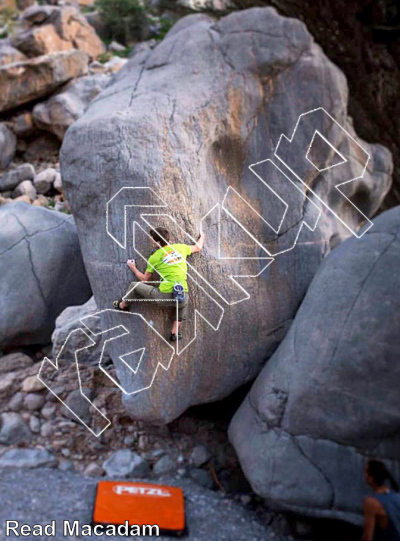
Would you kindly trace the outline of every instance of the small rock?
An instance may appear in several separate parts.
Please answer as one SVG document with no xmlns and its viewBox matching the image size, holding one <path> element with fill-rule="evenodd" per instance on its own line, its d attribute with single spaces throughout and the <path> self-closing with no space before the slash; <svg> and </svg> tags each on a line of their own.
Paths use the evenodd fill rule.
<svg viewBox="0 0 400 541">
<path fill-rule="evenodd" d="M 15 412 L 21 411 L 24 400 L 24 393 L 20 392 L 16 392 L 9 402 L 8 409 Z"/>
<path fill-rule="evenodd" d="M 118 72 L 128 61 L 128 59 L 117 57 L 113 57 L 105 64 L 104 65 L 106 72 L 107 73 L 112 74 Z"/>
<path fill-rule="evenodd" d="M 35 200 L 37 196 L 37 191 L 35 187 L 32 182 L 33 181 L 28 180 L 24 180 L 14 189 L 13 193 L 13 197 L 16 198 L 22 196 L 28 196 L 31 200 Z"/>
<path fill-rule="evenodd" d="M 149 442 L 148 437 L 144 435 L 140 435 L 138 441 L 138 449 L 144 451 L 148 448 Z"/>
<path fill-rule="evenodd" d="M 25 396 L 24 403 L 25 408 L 31 411 L 34 411 L 40 409 L 43 405 L 45 401 L 44 397 L 40 394 L 34 393 L 30 393 Z"/>
<path fill-rule="evenodd" d="M 56 170 L 52 168 L 49 168 L 36 175 L 33 182 L 36 189 L 39 194 L 46 194 L 50 190 L 55 179 L 57 174 Z"/>
<path fill-rule="evenodd" d="M 242 504 L 242 505 L 246 506 L 250 504 L 252 500 L 251 496 L 249 495 L 242 495 L 240 496 L 240 500 Z"/>
<path fill-rule="evenodd" d="M 58 469 L 62 471 L 70 471 L 74 470 L 74 466 L 71 460 L 61 460 L 59 464 Z"/>
<path fill-rule="evenodd" d="M 29 421 L 29 425 L 31 432 L 35 433 L 35 434 L 40 432 L 40 421 L 37 417 L 33 416 L 31 416 Z"/>
<path fill-rule="evenodd" d="M 194 447 L 190 456 L 190 463 L 197 468 L 201 467 L 203 465 L 210 460 L 211 456 L 210 452 L 208 450 L 205 446 L 201 445 L 197 445 L 199 446 Z"/>
<path fill-rule="evenodd" d="M 46 419 L 49 420 L 53 418 L 55 414 L 56 410 L 56 406 L 55 405 L 50 403 L 46 403 L 44 407 L 42 408 L 41 412 L 41 416 Z"/>
<path fill-rule="evenodd" d="M 33 119 L 31 112 L 26 111 L 17 115 L 11 119 L 11 126 L 12 130 L 18 138 L 24 138 L 30 136 L 35 130 Z M 25 180 L 27 179 L 32 180 L 34 176 L 21 180 Z"/>
<path fill-rule="evenodd" d="M 157 475 L 161 475 L 169 473 L 175 470 L 176 470 L 176 463 L 170 456 L 166 455 L 161 458 L 161 459 L 157 461 L 153 468 L 153 472 Z"/>
<path fill-rule="evenodd" d="M 61 453 L 64 457 L 68 457 L 67 458 L 71 456 L 71 453 L 69 449 L 65 448 L 64 447 L 61 451 Z"/>
<path fill-rule="evenodd" d="M 52 424 L 48 421 L 43 424 L 42 425 L 40 429 L 40 433 L 42 437 L 47 438 L 51 436 L 53 434 L 54 430 Z"/>
<path fill-rule="evenodd" d="M 58 172 L 57 171 L 53 182 L 53 188 L 59 192 L 61 193 L 62 191 L 62 178 L 60 173 Z"/>
<path fill-rule="evenodd" d="M 34 167 L 30 164 L 24 164 L 4 174 L 0 181 L 0 190 L 1 192 L 14 190 L 22 181 L 27 180 L 33 180 L 35 173 Z"/>
<path fill-rule="evenodd" d="M 116 41 L 112 41 L 109 45 L 108 47 L 108 51 L 115 52 L 120 52 L 125 51 L 125 46 L 124 46 Z"/>
<path fill-rule="evenodd" d="M 7 373 L 6 376 L 1 379 L 0 380 L 0 394 L 6 393 L 8 391 L 12 388 L 14 377 L 10 377 Z"/>
<path fill-rule="evenodd" d="M 84 473 L 85 476 L 94 477 L 101 477 L 104 473 L 104 469 L 96 463 L 92 462 L 85 468 Z"/>
<path fill-rule="evenodd" d="M 4 373 L 13 371 L 22 370 L 29 367 L 33 365 L 33 360 L 27 355 L 23 353 L 18 352 L 16 353 L 12 353 L 4 356 L 0 358 L 0 373 Z"/>
<path fill-rule="evenodd" d="M 56 467 L 58 463 L 57 459 L 49 451 L 41 449 L 13 449 L 5 452 L 0 458 L 0 468 L 20 468 L 31 469 L 41 467 Z"/>
<path fill-rule="evenodd" d="M 192 468 L 189 472 L 189 477 L 198 484 L 203 487 L 208 489 L 212 489 L 214 486 L 214 481 L 210 473 L 202 469 L 198 468 Z"/>
<path fill-rule="evenodd" d="M 149 464 L 139 455 L 127 449 L 123 449 L 114 453 L 104 462 L 103 467 L 108 477 L 121 477 L 125 478 L 130 476 L 139 477 L 147 475 L 150 470 Z"/>
<path fill-rule="evenodd" d="M 135 440 L 134 436 L 130 435 L 127 435 L 124 439 L 124 444 L 129 447 L 132 446 L 135 441 Z"/>
<path fill-rule="evenodd" d="M 5 413 L 1 414 L 1 422 L 2 424 L 0 432 L 0 443 L 7 445 L 12 445 L 22 443 L 30 442 L 32 438 L 32 435 L 27 425 L 21 420 L 20 416 L 16 413 L 12 412 L 13 413 Z"/>
<path fill-rule="evenodd" d="M 47 207 L 49 206 L 49 202 L 47 198 L 43 195 L 41 194 L 40 193 L 35 201 L 33 201 L 33 205 L 43 207 Z"/>
<path fill-rule="evenodd" d="M 75 421 L 76 420 L 76 416 L 83 420 L 84 422 L 89 423 L 91 419 L 90 406 L 88 401 L 82 394 L 80 390 L 75 390 L 70 393 L 67 397 L 65 402 L 68 407 L 63 406 L 61 411 L 64 416 L 71 419 Z M 82 388 L 82 390 L 89 399 L 91 399 L 93 394 L 90 389 L 86 388 Z M 69 407 L 72 411 L 68 410 Z"/>
<path fill-rule="evenodd" d="M 45 385 L 40 381 L 36 375 L 35 375 L 27 377 L 23 382 L 22 385 L 22 390 L 25 392 L 33 392 L 40 391 L 44 389 L 45 389 Z"/>
</svg>

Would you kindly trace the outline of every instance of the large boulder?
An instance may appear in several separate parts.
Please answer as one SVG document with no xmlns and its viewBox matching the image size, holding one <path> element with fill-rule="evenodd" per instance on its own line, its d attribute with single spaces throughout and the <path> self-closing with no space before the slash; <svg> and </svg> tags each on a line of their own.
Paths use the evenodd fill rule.
<svg viewBox="0 0 400 541">
<path fill-rule="evenodd" d="M 21 17 L 25 27 L 23 31 L 16 34 L 13 38 L 13 43 L 15 47 L 30 57 L 44 55 L 61 51 L 68 51 L 76 49 L 86 52 L 92 58 L 96 58 L 106 50 L 100 39 L 92 27 L 76 8 L 70 6 L 64 7 L 34 5 L 26 10 Z"/>
<path fill-rule="evenodd" d="M 68 305 L 82 303 L 90 297 L 90 288 L 83 264 L 76 230 L 72 216 L 23 203 L 16 203 L 0 207 L 0 273 L 2 277 L 0 288 L 1 307 L 0 330 L 0 348 L 14 345 L 41 344 L 49 343 L 56 318 Z"/>
<path fill-rule="evenodd" d="M 195 242 L 202 217 L 207 236 L 205 253 L 192 257 L 190 315 L 183 327 L 184 339 L 171 363 L 169 346 L 155 331 L 167 338 L 171 316 L 151 302 L 134 302 L 133 314 L 103 313 L 103 329 L 110 329 L 127 322 L 130 332 L 107 345 L 116 366 L 127 409 L 133 417 L 156 422 L 169 422 L 191 405 L 220 399 L 256 376 L 284 336 L 318 266 L 331 248 L 351 233 L 328 211 L 322 213 L 314 233 L 302 223 L 315 227 L 318 217 L 315 195 L 310 199 L 268 161 L 259 173 L 280 196 L 280 201 L 250 169 L 249 165 L 274 157 L 274 149 L 282 133 L 291 137 L 299 115 L 322 106 L 356 138 L 347 115 L 348 88 L 343 74 L 329 62 L 300 21 L 280 17 L 273 8 L 247 10 L 215 21 L 206 15 L 191 15 L 180 20 L 157 47 L 136 53 L 66 134 L 60 156 L 64 188 L 75 217 L 86 266 L 99 310 L 110 308 L 112 301 L 124 294 L 133 276 L 124 263 L 135 256 L 141 269 L 153 248 L 141 228 L 150 229 L 140 214 L 171 213 L 182 230 L 167 217 L 147 217 L 148 224 L 168 226 L 175 241 Z M 309 162 L 303 179 L 356 231 L 365 220 L 334 187 L 338 182 L 357 177 L 366 154 L 327 116 L 318 113 L 314 125 L 346 159 L 346 176 L 333 166 L 333 149 L 318 142 L 311 151 L 314 166 Z M 347 193 L 369 217 L 375 213 L 390 186 L 391 158 L 386 148 L 361 143 L 371 156 L 364 179 L 346 185 Z M 216 205 L 223 202 L 228 186 L 232 186 L 221 212 L 220 221 Z M 266 270 L 268 253 L 281 254 Z M 134 253 L 131 233 L 133 220 L 137 220 Z M 119 357 L 134 352 L 132 366 Z M 229 278 L 235 275 L 248 294 Z M 137 362 L 144 346 L 146 357 Z M 119 191 L 128 186 L 144 189 Z M 170 208 L 162 208 L 160 196 Z M 194 308 L 207 320 L 208 324 L 194 312 Z"/>
<path fill-rule="evenodd" d="M 0 112 L 6 111 L 33 100 L 44 97 L 50 94 L 60 86 L 73 78 L 78 77 L 87 73 L 88 61 L 88 55 L 80 51 L 68 51 L 42 56 L 32 59 L 15 63 L 0 67 L 0 84 L 2 91 L 0 95 Z"/>
<path fill-rule="evenodd" d="M 50 97 L 47 101 L 37 104 L 33 110 L 33 118 L 36 125 L 41 129 L 49 131 L 62 140 L 68 127 L 74 123 L 84 112 L 89 103 L 106 87 L 110 79 L 107 75 L 100 74 L 91 76 L 81 77 L 76 80 L 69 83 L 56 94 Z"/>
<path fill-rule="evenodd" d="M 323 517 L 335 517 L 361 523 L 362 501 L 367 489 L 363 477 L 363 467 L 369 457 L 385 460 L 390 470 L 400 479 L 399 434 L 400 413 L 398 403 L 400 381 L 399 346 L 400 322 L 400 275 L 397 271 L 400 264 L 400 206 L 377 217 L 373 228 L 360 239 L 353 238 L 340 245 L 326 259 L 318 271 L 286 337 L 259 376 L 231 423 L 228 434 L 237 452 L 244 471 L 254 490 L 276 506 L 302 513 Z"/>
</svg>

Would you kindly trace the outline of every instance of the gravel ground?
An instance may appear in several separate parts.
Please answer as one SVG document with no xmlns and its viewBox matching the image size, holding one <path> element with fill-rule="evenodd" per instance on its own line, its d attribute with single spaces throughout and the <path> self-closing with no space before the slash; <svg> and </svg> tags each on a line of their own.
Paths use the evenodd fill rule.
<svg viewBox="0 0 400 541">
<path fill-rule="evenodd" d="M 66 539 L 62 532 L 63 520 L 79 520 L 81 525 L 90 524 L 96 487 L 98 479 L 84 477 L 73 473 L 47 469 L 36 470 L 9 470 L 0 472 L 0 539 L 5 541 L 5 520 L 17 520 L 22 524 L 46 524 L 56 519 L 56 537 L 39 537 L 31 535 L 22 538 L 27 540 L 50 539 L 57 540 Z M 186 479 L 178 481 L 165 478 L 163 483 L 179 486 L 184 489 L 186 505 L 188 533 L 185 539 L 192 541 L 271 541 L 274 536 L 252 511 L 248 510 L 221 493 L 204 489 Z M 93 536 L 81 538 L 91 540 L 122 540 L 128 537 Z M 162 541 L 167 541 L 168 537 L 157 537 Z M 13 533 L 7 539 L 17 538 Z M 151 539 L 140 537 L 134 537 L 134 539 Z M 73 536 L 68 539 L 79 539 Z"/>
</svg>

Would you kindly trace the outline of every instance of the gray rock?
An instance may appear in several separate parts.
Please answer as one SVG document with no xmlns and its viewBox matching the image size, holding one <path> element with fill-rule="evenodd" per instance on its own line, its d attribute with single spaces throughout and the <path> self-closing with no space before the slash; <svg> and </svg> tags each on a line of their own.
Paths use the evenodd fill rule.
<svg viewBox="0 0 400 541">
<path fill-rule="evenodd" d="M 12 161 L 15 155 L 16 151 L 16 146 L 17 142 L 15 134 L 4 124 L 0 122 L 0 169 L 6 169 Z"/>
<path fill-rule="evenodd" d="M 400 312 L 400 274 L 394 271 L 400 266 L 400 206 L 374 218 L 374 226 L 360 239 L 352 238 L 335 249 L 326 259 L 318 271 L 287 335 L 257 379 L 248 396 L 234 417 L 229 429 L 229 437 L 236 450 L 243 469 L 255 492 L 273 504 L 299 513 L 321 517 L 334 517 L 361 524 L 362 501 L 367 489 L 363 476 L 363 466 L 370 457 L 383 459 L 400 481 L 398 391 L 400 384 L 399 346 L 400 320 L 397 316 Z"/>
<path fill-rule="evenodd" d="M 37 417 L 33 416 L 31 416 L 29 421 L 29 425 L 31 432 L 36 434 L 40 432 L 40 421 Z"/>
<path fill-rule="evenodd" d="M 198 445 L 193 449 L 191 454 L 190 457 L 190 463 L 196 467 L 197 468 L 204 465 L 204 464 L 210 460 L 211 456 L 210 452 L 209 451 L 206 447 L 202 445 Z"/>
<path fill-rule="evenodd" d="M 34 411 L 40 409 L 43 405 L 45 401 L 45 399 L 43 395 L 36 393 L 30 393 L 25 396 L 24 403 L 24 407 L 30 411 Z"/>
<path fill-rule="evenodd" d="M 210 489 L 214 488 L 215 484 L 213 478 L 211 474 L 205 470 L 198 468 L 192 468 L 189 472 L 189 477 L 194 481 L 201 486 L 205 488 Z"/>
<path fill-rule="evenodd" d="M 24 393 L 20 392 L 16 392 L 12 397 L 9 403 L 8 408 L 10 410 L 15 412 L 19 412 L 22 408 L 24 400 Z"/>
<path fill-rule="evenodd" d="M 56 321 L 55 329 L 51 338 L 53 346 L 52 355 L 56 359 L 62 350 L 60 359 L 70 360 L 77 349 L 84 347 L 87 343 L 85 336 L 79 333 L 75 333 L 70 336 L 71 331 L 79 327 L 83 327 L 83 324 L 79 321 L 83 318 L 91 316 L 98 312 L 95 300 L 92 296 L 86 303 L 78 306 L 69 306 L 59 315 Z M 102 341 L 100 336 L 92 338 L 96 344 L 89 348 L 85 351 L 85 355 L 80 357 L 80 362 L 85 365 L 98 364 L 100 357 L 100 349 L 102 345 Z M 94 320 L 94 326 L 90 329 L 96 334 L 101 332 L 101 324 L 100 320 Z M 103 361 L 109 360 L 109 356 L 106 354 Z M 66 342 L 69 335 L 70 337 L 67 343 Z"/>
<path fill-rule="evenodd" d="M 30 164 L 24 164 L 4 174 L 0 181 L 0 191 L 5 191 L 14 190 L 22 181 L 27 180 L 33 180 L 35 173 L 34 167 Z"/>
<path fill-rule="evenodd" d="M 115 52 L 120 52 L 125 50 L 126 48 L 126 47 L 115 41 L 113 41 L 107 46 L 108 51 Z"/>
<path fill-rule="evenodd" d="M 52 185 L 55 180 L 57 172 L 54 168 L 48 168 L 36 175 L 33 182 L 36 189 L 39 194 L 45 194 L 51 189 Z"/>
<path fill-rule="evenodd" d="M 136 220 L 148 231 L 140 213 L 173 213 L 182 229 L 197 238 L 201 218 L 223 201 L 228 186 L 233 186 L 258 213 L 239 202 L 232 210 L 236 219 L 252 232 L 271 253 L 284 252 L 258 278 L 241 280 L 252 300 L 230 305 L 244 295 L 226 276 L 259 274 L 264 265 L 260 261 L 220 260 L 219 249 L 227 256 L 260 258 L 261 248 L 227 214 L 222 222 L 220 242 L 217 217 L 203 221 L 207 237 L 205 253 L 192 256 L 192 265 L 228 302 L 210 289 L 212 299 L 191 281 L 191 299 L 181 350 L 196 336 L 194 306 L 216 327 L 224 309 L 218 333 L 202 320 L 195 340 L 172 362 L 168 370 L 158 369 L 158 361 L 167 364 L 171 353 L 155 332 L 136 316 L 119 313 L 105 314 L 102 323 L 104 330 L 126 323 L 130 333 L 108 345 L 124 394 L 123 401 L 132 418 L 166 424 L 194 404 L 216 401 L 257 375 L 284 336 L 317 269 L 327 252 L 350 233 L 330 212 L 323 213 L 314 232 L 302 225 L 304 220 L 312 227 L 317 220 L 316 207 L 273 166 L 268 177 L 269 185 L 277 189 L 290 209 L 287 214 L 279 202 L 247 166 L 271 158 L 282 132 L 290 137 L 300 114 L 322 106 L 356 138 L 347 115 L 348 89 L 344 76 L 327 58 L 300 21 L 279 16 L 273 8 L 256 8 L 225 16 L 218 21 L 200 14 L 182 18 L 155 48 L 136 53 L 66 133 L 61 152 L 62 177 L 66 196 L 76 220 L 80 241 L 98 308 L 110 307 L 112 301 L 125 293 L 132 277 L 125 260 L 136 255 L 141 271 L 145 264 L 133 251 L 131 223 Z M 313 159 L 318 169 L 302 157 L 307 166 L 303 179 L 355 230 L 363 224 L 363 216 L 350 212 L 348 200 L 337 195 L 338 168 L 321 171 L 333 164 L 332 151 L 315 145 Z M 381 146 L 362 143 L 372 157 L 365 178 L 348 186 L 366 215 L 374 215 L 389 188 L 392 164 L 389 152 Z M 321 116 L 317 127 L 346 158 L 347 173 L 354 176 L 359 167 L 349 147 L 349 138 L 326 117 Z M 167 203 L 170 209 L 125 207 L 130 204 L 157 205 L 151 191 L 123 193 L 113 201 L 109 215 L 110 229 L 116 233 L 120 246 L 107 235 L 104 210 L 109 199 L 126 186 L 152 187 Z M 168 336 L 167 314 L 153 303 L 139 302 L 133 307 L 163 336 Z M 121 360 L 120 356 L 145 347 L 147 357 L 134 375 Z M 175 242 L 193 242 L 165 218 L 149 217 L 150 224 L 168 226 Z M 147 258 L 153 246 L 140 232 L 136 237 L 137 248 Z M 278 228 L 284 217 L 279 234 L 270 229 L 257 213 Z M 127 208 L 127 244 L 124 250 L 124 209 Z M 299 249 L 292 249 L 298 236 Z"/>
<path fill-rule="evenodd" d="M 68 394 L 65 402 L 68 408 L 62 406 L 62 412 L 64 416 L 73 420 L 76 420 L 76 416 L 69 410 L 71 410 L 81 419 L 88 424 L 91 418 L 90 405 L 88 401 L 82 394 L 80 390 L 75 390 Z M 92 393 L 90 389 L 84 388 L 82 390 L 89 399 L 92 398 Z"/>
<path fill-rule="evenodd" d="M 163 475 L 175 471 L 177 468 L 176 462 L 169 456 L 165 455 L 157 461 L 154 465 L 153 470 L 154 474 L 159 475 Z"/>
<path fill-rule="evenodd" d="M 147 475 L 150 469 L 149 463 L 137 454 L 127 449 L 121 450 L 114 453 L 104 462 L 103 467 L 106 472 L 106 475 L 110 477 L 120 477 L 124 478 L 129 477 L 141 477 Z"/>
<path fill-rule="evenodd" d="M 33 365 L 33 360 L 27 355 L 21 352 L 17 352 L 15 353 L 11 353 L 0 358 L 0 373 L 5 373 L 15 371 L 23 370 Z"/>
<path fill-rule="evenodd" d="M 42 467 L 52 468 L 57 466 L 58 462 L 53 454 L 46 450 L 40 449 L 13 449 L 5 452 L 0 458 L 0 469 L 10 469 L 14 468 L 31 469 Z"/>
<path fill-rule="evenodd" d="M 26 180 L 18 184 L 18 185 L 14 190 L 12 196 L 14 198 L 15 198 L 26 195 L 27 196 L 33 201 L 37 198 L 37 191 L 35 187 L 31 181 L 30 180 Z"/>
<path fill-rule="evenodd" d="M 52 423 L 50 421 L 46 421 L 48 422 L 43 423 L 40 428 L 40 435 L 44 438 L 48 438 L 53 434 L 54 430 Z"/>
<path fill-rule="evenodd" d="M 74 465 L 72 461 L 68 460 L 61 460 L 59 464 L 58 469 L 61 471 L 73 471 L 74 469 Z"/>
<path fill-rule="evenodd" d="M 92 462 L 85 468 L 84 473 L 85 476 L 94 477 L 101 477 L 104 473 L 104 469 L 96 463 Z"/>
<path fill-rule="evenodd" d="M 6 445 L 11 445 L 30 442 L 32 438 L 32 435 L 27 425 L 23 422 L 18 414 L 13 412 L 11 413 L 1 413 L 1 420 L 0 443 Z"/>
<path fill-rule="evenodd" d="M 90 295 L 90 288 L 83 263 L 73 217 L 43 208 L 19 203 L 0 207 L 0 229 L 2 233 L 0 239 L 0 274 L 2 278 L 0 285 L 0 347 L 12 345 L 39 344 L 49 344 L 56 318 L 69 304 L 86 302 Z"/>
<path fill-rule="evenodd" d="M 10 125 L 13 132 L 14 132 L 18 139 L 22 138 L 23 139 L 28 137 L 32 135 L 36 130 L 33 121 L 32 115 L 30 111 L 26 111 L 16 114 L 10 121 Z M 27 178 L 30 180 L 34 179 L 33 178 Z"/>
<path fill-rule="evenodd" d="M 50 97 L 47 101 L 37 104 L 33 110 L 33 116 L 35 124 L 41 129 L 46 130 L 54 134 L 61 140 L 62 140 L 68 127 L 74 123 L 84 112 L 90 102 L 106 87 L 110 80 L 108 76 L 101 74 L 81 77 L 71 82 L 64 87 L 56 94 Z"/>
<path fill-rule="evenodd" d="M 53 404 L 46 403 L 44 407 L 42 408 L 41 412 L 41 416 L 45 419 L 50 420 L 54 418 L 56 410 L 56 406 Z"/>
</svg>

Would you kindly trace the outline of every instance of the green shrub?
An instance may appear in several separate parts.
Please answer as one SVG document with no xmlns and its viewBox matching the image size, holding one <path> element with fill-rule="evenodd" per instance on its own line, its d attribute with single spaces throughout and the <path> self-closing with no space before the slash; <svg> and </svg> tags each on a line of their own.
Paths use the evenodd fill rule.
<svg viewBox="0 0 400 541">
<path fill-rule="evenodd" d="M 145 9 L 141 4 L 139 0 L 97 0 L 95 5 L 99 12 L 103 23 L 105 27 L 105 38 L 111 40 L 115 40 L 126 45 L 135 41 L 147 39 L 149 30 L 149 17 Z"/>
</svg>

